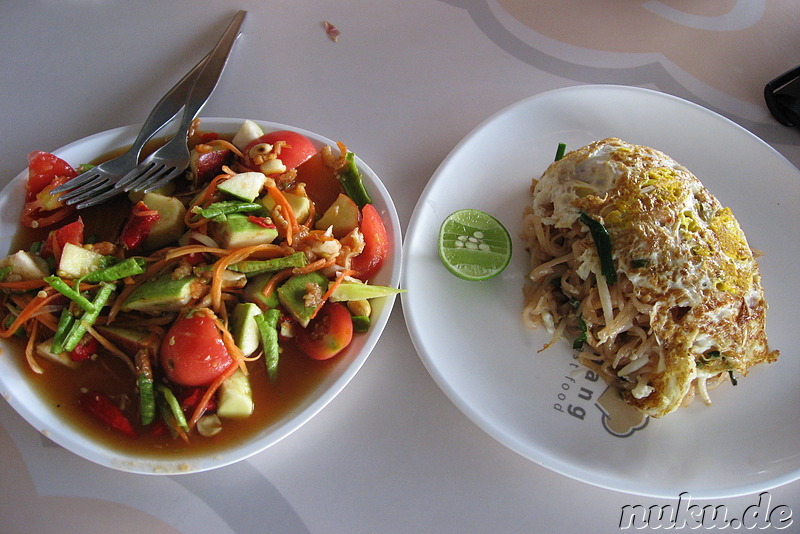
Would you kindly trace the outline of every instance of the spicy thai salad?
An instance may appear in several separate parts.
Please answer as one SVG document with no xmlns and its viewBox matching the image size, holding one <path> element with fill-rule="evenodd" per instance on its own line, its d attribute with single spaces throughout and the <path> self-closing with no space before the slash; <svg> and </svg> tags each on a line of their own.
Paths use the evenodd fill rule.
<svg viewBox="0 0 800 534">
<path fill-rule="evenodd" d="M 369 283 L 390 253 L 391 244 L 380 214 L 372 204 L 354 156 L 343 143 L 319 149 L 303 135 L 289 130 L 266 132 L 254 121 L 245 121 L 232 138 L 201 130 L 199 120 L 190 136 L 193 160 L 185 176 L 157 191 L 125 195 L 111 205 L 77 211 L 49 191 L 85 171 L 47 152 L 30 153 L 25 203 L 20 220 L 23 237 L 0 263 L 0 337 L 19 340 L 32 379 L 54 373 L 71 378 L 62 402 L 71 402 L 102 431 L 157 444 L 179 443 L 182 448 L 224 433 L 228 424 L 271 409 L 258 404 L 258 389 L 280 385 L 286 359 L 335 360 L 357 335 L 370 330 L 371 300 L 400 292 L 395 288 Z M 257 372 L 267 377 L 256 385 L 251 379 Z"/>
</svg>

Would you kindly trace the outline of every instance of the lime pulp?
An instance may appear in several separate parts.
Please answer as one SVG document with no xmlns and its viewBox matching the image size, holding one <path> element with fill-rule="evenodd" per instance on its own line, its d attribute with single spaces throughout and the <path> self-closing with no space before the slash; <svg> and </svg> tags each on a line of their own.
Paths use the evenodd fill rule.
<svg viewBox="0 0 800 534">
<path fill-rule="evenodd" d="M 496 218 L 482 211 L 475 209 L 461 209 L 447 216 L 440 227 L 438 238 L 438 250 L 441 261 L 450 272 L 462 279 L 476 281 L 489 279 L 501 273 L 509 263 L 512 253 L 512 244 L 508 231 Z"/>
</svg>

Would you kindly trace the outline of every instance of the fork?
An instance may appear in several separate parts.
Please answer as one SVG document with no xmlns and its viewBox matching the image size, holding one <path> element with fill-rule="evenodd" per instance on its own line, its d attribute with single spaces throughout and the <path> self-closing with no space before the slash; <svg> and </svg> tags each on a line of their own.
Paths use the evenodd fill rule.
<svg viewBox="0 0 800 534">
<path fill-rule="evenodd" d="M 121 155 L 98 165 L 52 190 L 51 195 L 59 195 L 59 199 L 69 205 L 78 203 L 105 192 L 123 193 L 112 188 L 114 184 L 138 164 L 140 153 L 146 143 L 169 123 L 181 110 L 197 74 L 201 69 L 208 56 L 206 56 L 171 89 L 155 106 L 146 120 L 131 147 Z M 85 207 L 83 203 L 77 207 Z"/>
<path fill-rule="evenodd" d="M 142 162 L 134 169 L 113 185 L 116 190 L 148 192 L 160 188 L 180 175 L 188 168 L 190 161 L 190 153 L 187 141 L 188 134 L 194 120 L 213 91 L 226 64 L 231 50 L 240 33 L 240 28 L 247 12 L 242 10 L 238 12 L 218 43 L 211 52 L 189 93 L 178 131 L 172 139 Z"/>
</svg>

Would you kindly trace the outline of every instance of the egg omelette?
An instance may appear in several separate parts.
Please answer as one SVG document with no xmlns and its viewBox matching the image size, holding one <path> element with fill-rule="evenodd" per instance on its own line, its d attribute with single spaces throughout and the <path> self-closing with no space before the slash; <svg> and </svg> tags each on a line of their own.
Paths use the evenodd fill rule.
<svg viewBox="0 0 800 534">
<path fill-rule="evenodd" d="M 767 306 L 756 259 L 734 214 L 717 200 L 690 171 L 659 150 L 608 137 L 571 152 L 549 166 L 542 176 L 532 182 L 532 201 L 525 211 L 522 231 L 531 255 L 531 270 L 525 290 L 524 318 L 529 327 L 544 326 L 557 338 L 571 339 L 581 362 L 618 386 L 625 401 L 648 415 L 661 418 L 698 395 L 710 405 L 708 389 L 726 379 L 734 383 L 755 364 L 775 361 L 780 353 L 769 349 L 765 329 Z"/>
</svg>

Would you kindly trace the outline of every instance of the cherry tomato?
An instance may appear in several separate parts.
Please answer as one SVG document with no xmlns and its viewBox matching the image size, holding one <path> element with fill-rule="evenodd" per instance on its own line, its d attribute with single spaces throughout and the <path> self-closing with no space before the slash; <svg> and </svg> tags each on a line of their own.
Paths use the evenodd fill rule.
<svg viewBox="0 0 800 534">
<path fill-rule="evenodd" d="M 231 365 L 232 360 L 213 318 L 202 309 L 183 314 L 174 322 L 163 339 L 160 352 L 161 365 L 168 379 L 177 384 L 185 386 L 207 386 Z"/>
<path fill-rule="evenodd" d="M 39 151 L 29 153 L 29 173 L 26 191 L 26 203 L 21 214 L 21 223 L 25 226 L 35 228 L 41 228 L 49 226 L 64 219 L 74 212 L 74 207 L 66 206 L 55 197 L 50 195 L 50 190 L 79 175 L 69 164 L 52 154 Z"/>
<path fill-rule="evenodd" d="M 317 153 L 316 147 L 312 144 L 310 140 L 301 134 L 290 131 L 277 131 L 267 133 L 249 143 L 245 149 L 244 153 L 245 157 L 245 165 L 254 170 L 260 170 L 260 165 L 252 160 L 258 154 L 250 152 L 258 145 L 266 143 L 273 146 L 281 140 L 286 144 L 281 147 L 278 157 L 286 168 L 288 170 L 296 168 Z"/>
<path fill-rule="evenodd" d="M 34 200 L 36 196 L 58 176 L 66 176 L 70 178 L 77 176 L 78 173 L 67 163 L 53 154 L 41 151 L 35 151 L 28 154 L 28 179 L 26 191 L 26 202 Z"/>
<path fill-rule="evenodd" d="M 353 259 L 351 266 L 357 273 L 357 277 L 363 280 L 367 280 L 375 274 L 382 264 L 388 252 L 389 243 L 386 229 L 380 216 L 377 211 L 370 203 L 362 207 L 362 219 L 360 227 L 365 242 L 364 251 Z"/>
<path fill-rule="evenodd" d="M 299 328 L 295 335 L 296 343 L 303 352 L 312 358 L 318 360 L 326 360 L 336 355 L 351 342 L 353 334 L 353 327 L 351 315 L 345 306 L 341 303 L 327 302 L 306 328 Z"/>
<path fill-rule="evenodd" d="M 80 216 L 76 221 L 65 225 L 55 230 L 50 231 L 42 247 L 41 254 L 42 258 L 53 257 L 59 260 L 65 244 L 69 243 L 79 246 L 83 245 L 84 239 L 84 224 Z"/>
<path fill-rule="evenodd" d="M 297 168 L 297 173 L 296 182 L 306 184 L 306 192 L 315 205 L 317 213 L 322 214 L 330 207 L 342 191 L 342 187 L 334 171 L 325 164 L 320 153 L 317 153 Z"/>
</svg>

